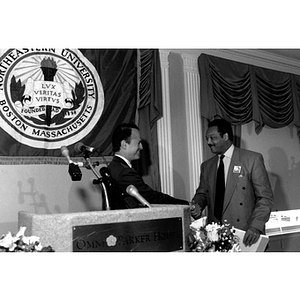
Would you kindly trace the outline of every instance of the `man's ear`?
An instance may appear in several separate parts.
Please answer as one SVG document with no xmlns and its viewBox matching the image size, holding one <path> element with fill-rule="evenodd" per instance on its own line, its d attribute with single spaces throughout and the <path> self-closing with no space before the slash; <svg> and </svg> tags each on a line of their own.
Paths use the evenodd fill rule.
<svg viewBox="0 0 300 300">
<path fill-rule="evenodd" d="M 228 133 L 225 133 L 223 136 L 224 140 L 227 141 L 228 139 Z"/>
<path fill-rule="evenodd" d="M 125 140 L 122 140 L 121 143 L 121 148 L 125 150 L 127 148 L 127 144 Z"/>
</svg>

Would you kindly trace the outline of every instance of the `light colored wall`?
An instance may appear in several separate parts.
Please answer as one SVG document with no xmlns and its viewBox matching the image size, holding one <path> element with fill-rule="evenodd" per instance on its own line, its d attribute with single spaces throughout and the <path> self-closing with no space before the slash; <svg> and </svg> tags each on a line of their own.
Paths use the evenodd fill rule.
<svg viewBox="0 0 300 300">
<path fill-rule="evenodd" d="M 72 181 L 68 172 L 68 165 L 0 165 L 0 179 L 1 185 L 0 208 L 0 235 L 4 234 L 9 231 L 16 233 L 18 226 L 18 211 L 26 211 L 40 214 L 55 213 L 62 213 L 86 211 L 102 210 L 102 196 L 101 185 L 93 185 L 93 179 L 96 179 L 95 175 L 89 170 L 82 168 L 82 181 Z"/>
<path fill-rule="evenodd" d="M 265 127 L 260 134 L 257 135 L 254 130 L 254 123 L 250 123 L 242 126 L 242 137 L 241 146 L 261 153 L 264 157 L 266 167 L 274 194 L 274 199 L 275 203 L 273 211 L 300 209 L 300 141 L 295 127 L 291 125 L 287 127 L 276 129 Z"/>
</svg>

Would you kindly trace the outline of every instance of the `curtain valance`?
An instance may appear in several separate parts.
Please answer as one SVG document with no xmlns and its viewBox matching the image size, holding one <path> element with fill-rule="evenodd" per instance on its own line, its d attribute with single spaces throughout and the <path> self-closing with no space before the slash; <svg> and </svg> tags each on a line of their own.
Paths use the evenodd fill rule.
<svg viewBox="0 0 300 300">
<path fill-rule="evenodd" d="M 299 138 L 300 136 L 299 100 L 300 98 L 300 76 L 237 62 L 204 54 L 201 54 L 198 59 L 198 63 L 200 76 L 201 114 L 203 117 L 209 120 L 217 115 L 229 121 L 234 125 L 240 125 L 255 121 L 256 125 L 256 133 L 260 133 L 265 124 L 266 125 L 273 128 L 280 128 L 288 125 L 292 123 L 297 127 Z"/>
</svg>

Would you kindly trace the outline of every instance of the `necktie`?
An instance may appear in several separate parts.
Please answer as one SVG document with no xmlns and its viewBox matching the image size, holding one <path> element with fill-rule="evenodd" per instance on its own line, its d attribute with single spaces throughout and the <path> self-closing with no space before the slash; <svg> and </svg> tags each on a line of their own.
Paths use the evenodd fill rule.
<svg viewBox="0 0 300 300">
<path fill-rule="evenodd" d="M 217 171 L 216 190 L 215 203 L 214 214 L 217 219 L 221 221 L 222 215 L 223 205 L 225 189 L 225 180 L 224 165 L 223 161 L 224 155 L 221 155 L 220 158 L 219 166 Z"/>
</svg>

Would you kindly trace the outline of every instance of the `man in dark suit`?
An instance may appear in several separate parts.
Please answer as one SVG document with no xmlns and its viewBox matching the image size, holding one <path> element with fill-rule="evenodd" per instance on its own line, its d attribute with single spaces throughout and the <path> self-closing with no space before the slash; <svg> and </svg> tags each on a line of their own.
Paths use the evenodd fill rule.
<svg viewBox="0 0 300 300">
<path fill-rule="evenodd" d="M 174 198 L 166 194 L 154 190 L 146 184 L 138 172 L 131 167 L 131 162 L 140 158 L 140 153 L 143 148 L 139 128 L 134 124 L 122 124 L 117 126 L 112 135 L 112 142 L 113 150 L 115 154 L 111 162 L 108 167 L 111 176 L 118 184 L 126 195 L 126 188 L 130 185 L 134 185 L 137 189 L 140 195 L 151 204 L 172 204 L 189 205 L 189 201 Z M 130 208 L 140 207 L 141 206 L 135 198 L 127 197 L 125 200 Z"/>
<path fill-rule="evenodd" d="M 217 223 L 226 221 L 236 228 L 246 231 L 244 238 L 244 245 L 249 246 L 257 242 L 260 235 L 265 233 L 265 224 L 268 220 L 273 206 L 273 195 L 268 176 L 264 163 L 263 156 L 259 153 L 234 147 L 232 142 L 233 136 L 231 125 L 223 119 L 216 119 L 209 123 L 206 134 L 206 138 L 208 145 L 215 156 L 202 163 L 201 168 L 200 183 L 192 200 L 195 206 L 192 212 L 192 216 L 196 219 L 200 218 L 203 210 L 207 207 L 208 219 L 209 223 L 213 222 Z M 222 204 L 216 204 L 216 183 L 217 171 L 221 155 L 224 155 L 225 191 Z M 216 209 L 221 208 L 219 216 Z"/>
</svg>

